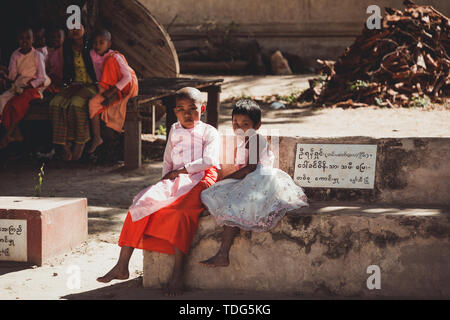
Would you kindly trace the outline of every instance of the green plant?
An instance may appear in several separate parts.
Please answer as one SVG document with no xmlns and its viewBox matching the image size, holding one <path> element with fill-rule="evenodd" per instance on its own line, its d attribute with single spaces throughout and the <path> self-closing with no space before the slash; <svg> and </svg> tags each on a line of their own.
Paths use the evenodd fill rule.
<svg viewBox="0 0 450 320">
<path fill-rule="evenodd" d="M 319 85 L 320 85 L 324 84 L 328 82 L 327 79 L 328 78 L 327 75 L 322 74 L 317 77 L 318 78 L 313 79 L 312 86 L 313 88 Z"/>
<path fill-rule="evenodd" d="M 288 95 L 282 96 L 278 96 L 277 94 L 276 98 L 279 100 L 284 101 L 289 104 L 293 104 L 297 102 L 298 100 L 298 98 L 302 92 L 301 90 L 295 90 Z"/>
<path fill-rule="evenodd" d="M 375 104 L 380 107 L 386 106 L 385 105 L 382 98 L 378 97 L 375 97 L 374 100 L 375 100 Z"/>
<path fill-rule="evenodd" d="M 34 196 L 36 197 L 40 197 L 41 195 L 43 182 L 44 174 L 44 169 L 45 163 L 43 163 L 38 174 L 38 183 L 34 188 Z"/>
<path fill-rule="evenodd" d="M 166 132 L 166 128 L 162 125 L 160 125 L 155 131 L 156 135 L 164 135 L 165 137 L 167 130 Z"/>
<path fill-rule="evenodd" d="M 431 101 L 429 97 L 425 95 L 423 97 L 417 96 L 413 96 L 411 99 L 411 100 L 408 105 L 410 106 L 408 107 L 426 108 L 431 104 Z"/>
<path fill-rule="evenodd" d="M 361 80 L 356 80 L 356 81 L 348 83 L 349 89 L 351 91 L 355 91 L 361 88 L 365 88 L 369 87 L 369 83 L 365 81 Z"/>
<path fill-rule="evenodd" d="M 241 95 L 237 97 L 237 100 L 252 100 L 252 97 L 245 94 L 246 93 L 241 93 Z"/>
</svg>

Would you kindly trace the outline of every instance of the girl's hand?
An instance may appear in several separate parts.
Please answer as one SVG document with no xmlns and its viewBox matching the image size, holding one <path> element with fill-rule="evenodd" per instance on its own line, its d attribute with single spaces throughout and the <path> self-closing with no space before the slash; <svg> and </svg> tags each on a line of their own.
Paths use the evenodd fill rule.
<svg viewBox="0 0 450 320">
<path fill-rule="evenodd" d="M 247 175 L 256 170 L 257 166 L 256 164 L 250 164 L 233 173 L 223 178 L 223 180 L 231 178 L 232 179 L 242 179 L 246 177 Z"/>
<path fill-rule="evenodd" d="M 186 174 L 188 173 L 186 169 L 184 167 L 177 170 L 172 171 L 166 174 L 162 179 L 162 180 L 167 179 L 171 179 L 169 180 L 175 179 L 181 174 Z"/>
<path fill-rule="evenodd" d="M 111 98 L 115 96 L 115 95 L 118 94 L 118 90 L 119 91 L 117 87 L 116 86 L 112 86 L 111 88 L 103 92 L 102 95 L 106 98 Z"/>
<path fill-rule="evenodd" d="M 164 176 L 163 176 L 162 180 L 166 180 L 167 179 L 171 180 L 176 178 L 177 176 L 178 178 L 178 174 L 176 174 L 176 171 L 172 171 L 168 173 Z"/>
<path fill-rule="evenodd" d="M 100 94 L 105 98 L 104 101 L 102 103 L 103 106 L 107 106 L 109 105 L 119 97 L 118 95 L 118 91 L 117 87 L 113 86 L 111 88 L 107 90 Z"/>
<path fill-rule="evenodd" d="M 34 80 L 29 80 L 26 84 L 26 86 L 22 88 L 24 90 L 33 88 L 33 85 L 32 87 L 31 82 Z"/>
</svg>

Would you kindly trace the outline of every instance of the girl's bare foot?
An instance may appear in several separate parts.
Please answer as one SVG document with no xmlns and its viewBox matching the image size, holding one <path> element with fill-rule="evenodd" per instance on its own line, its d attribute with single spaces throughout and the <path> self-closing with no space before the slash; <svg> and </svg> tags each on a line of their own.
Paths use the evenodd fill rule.
<svg viewBox="0 0 450 320">
<path fill-rule="evenodd" d="M 76 161 L 81 159 L 83 152 L 85 144 L 80 144 L 76 143 L 73 149 L 72 157 L 73 158 L 71 159 Z"/>
<path fill-rule="evenodd" d="M 199 262 L 202 264 L 209 267 L 225 267 L 229 266 L 229 259 L 228 255 L 226 255 L 216 254 L 215 256 L 211 257 L 212 258 Z"/>
<path fill-rule="evenodd" d="M 171 280 L 169 282 L 166 286 L 164 290 L 165 297 L 166 296 L 175 296 L 182 295 L 183 293 L 183 282 L 182 275 L 178 275 L 180 276 L 172 276 Z"/>
<path fill-rule="evenodd" d="M 97 147 L 101 145 L 103 142 L 102 138 L 101 137 L 95 138 L 97 137 L 94 137 L 91 143 L 91 145 L 88 151 L 89 154 L 94 153 Z"/>
<path fill-rule="evenodd" d="M 126 268 L 121 267 L 120 265 L 116 264 L 107 274 L 102 277 L 97 278 L 97 282 L 107 283 L 113 280 L 125 280 L 129 278 L 129 270 Z"/>
</svg>

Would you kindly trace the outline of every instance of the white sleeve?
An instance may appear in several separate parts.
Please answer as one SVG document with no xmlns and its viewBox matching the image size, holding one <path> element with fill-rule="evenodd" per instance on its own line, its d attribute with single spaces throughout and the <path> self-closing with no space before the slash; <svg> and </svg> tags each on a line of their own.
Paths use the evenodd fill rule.
<svg viewBox="0 0 450 320">
<path fill-rule="evenodd" d="M 119 90 L 122 90 L 126 85 L 132 81 L 132 76 L 130 71 L 128 67 L 122 57 L 117 54 L 113 55 L 118 63 L 122 77 L 115 85 Z"/>
<path fill-rule="evenodd" d="M 188 173 L 194 173 L 206 170 L 214 166 L 219 166 L 220 139 L 219 134 L 217 130 L 210 126 L 207 130 L 207 136 L 205 140 L 205 144 L 203 150 L 203 157 L 185 165 L 185 167 Z"/>
<path fill-rule="evenodd" d="M 259 164 L 261 164 L 265 166 L 273 167 L 274 163 L 275 157 L 270 147 L 270 145 L 266 139 L 260 135 L 260 139 L 259 162 Z"/>
<path fill-rule="evenodd" d="M 35 52 L 36 56 L 36 69 L 37 67 L 36 79 L 35 79 L 30 83 L 33 88 L 36 88 L 42 86 L 45 82 L 46 78 L 45 65 L 45 60 L 44 56 L 41 52 L 37 51 Z"/>
<path fill-rule="evenodd" d="M 16 51 L 11 55 L 10 62 L 8 71 L 8 79 L 14 82 L 17 76 L 17 64 L 18 52 Z"/>
<path fill-rule="evenodd" d="M 168 173 L 173 170 L 173 163 L 171 154 L 173 146 L 172 148 L 171 138 L 173 130 L 171 130 L 168 135 L 167 140 L 166 146 L 164 154 L 163 163 L 162 177 L 163 177 Z"/>
</svg>

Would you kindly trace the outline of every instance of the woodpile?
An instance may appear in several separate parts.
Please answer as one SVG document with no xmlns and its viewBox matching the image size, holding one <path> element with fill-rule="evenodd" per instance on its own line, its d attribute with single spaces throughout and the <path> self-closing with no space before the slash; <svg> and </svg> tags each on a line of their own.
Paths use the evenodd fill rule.
<svg viewBox="0 0 450 320">
<path fill-rule="evenodd" d="M 448 18 L 430 6 L 417 5 L 408 0 L 403 2 L 406 7 L 403 12 L 395 9 L 386 8 L 387 15 L 383 18 L 382 28 L 378 30 L 370 30 L 365 28 L 363 32 L 336 62 L 317 60 L 321 65 L 322 76 L 316 79 L 310 80 L 310 88 L 304 91 L 299 97 L 299 101 L 312 101 L 318 105 L 348 107 L 358 107 L 372 105 L 391 107 L 408 107 L 414 105 L 424 106 L 430 102 L 441 103 L 450 96 L 450 78 L 449 74 L 450 64 L 450 23 Z"/>
</svg>

